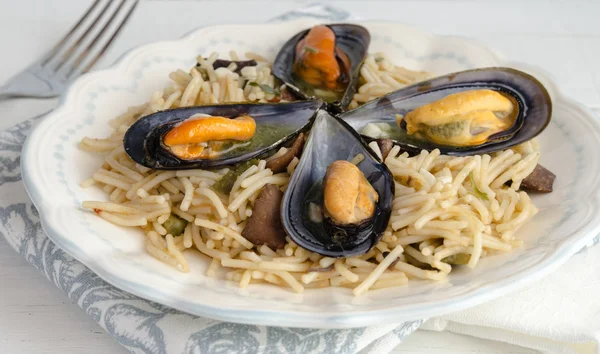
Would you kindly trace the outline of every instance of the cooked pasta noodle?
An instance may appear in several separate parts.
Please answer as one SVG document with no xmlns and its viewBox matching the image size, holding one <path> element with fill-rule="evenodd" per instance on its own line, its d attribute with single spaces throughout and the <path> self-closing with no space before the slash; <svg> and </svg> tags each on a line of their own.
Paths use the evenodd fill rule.
<svg viewBox="0 0 600 354">
<path fill-rule="evenodd" d="M 251 52 L 247 57 L 257 59 L 258 65 L 243 68 L 240 73 L 234 73 L 234 67 L 213 69 L 216 53 L 198 60 L 198 65 L 188 73 L 179 70 L 170 74 L 172 87 L 154 94 L 147 104 L 131 108 L 109 123 L 115 130 L 109 138 L 83 138 L 80 144 L 83 150 L 106 154 L 105 163 L 88 179 L 81 183 L 82 187 L 98 186 L 107 192 L 110 202 L 86 201 L 81 206 L 93 210 L 101 217 L 117 225 L 142 228 L 146 235 L 146 249 L 153 257 L 184 272 L 191 271 L 186 256 L 191 248 L 211 259 L 205 275 L 236 281 L 243 288 L 255 283 L 268 283 L 302 292 L 306 288 L 337 286 L 349 287 L 357 297 L 369 290 L 401 286 L 413 278 L 443 280 L 452 271 L 451 257 L 466 257 L 466 264 L 473 269 L 488 254 L 510 251 L 522 243 L 514 238 L 517 230 L 537 213 L 537 209 L 525 192 L 518 191 L 521 181 L 533 171 L 541 154 L 534 140 L 513 149 L 485 155 L 458 157 L 446 156 L 435 150 L 411 157 L 396 145 L 384 160 L 394 177 L 396 189 L 390 223 L 380 242 L 365 255 L 337 259 L 323 256 L 303 249 L 289 239 L 282 249 L 274 250 L 265 245 L 255 246 L 242 235 L 259 193 L 266 184 L 274 184 L 284 192 L 299 160 L 296 156 L 282 173 L 273 174 L 264 158 L 243 171 L 234 182 L 229 195 L 219 195 L 212 188 L 230 169 L 210 170 L 155 171 L 134 163 L 123 151 L 122 140 L 128 127 L 141 117 L 165 109 L 225 102 L 266 102 L 274 99 L 275 82 L 268 60 Z M 412 71 L 394 65 L 381 53 L 368 56 L 361 70 L 361 84 L 351 103 L 351 108 L 389 92 L 429 77 L 428 73 Z M 369 146 L 380 158 L 383 153 L 374 141 Z M 278 158 L 288 151 L 282 148 L 273 155 Z M 357 155 L 353 162 L 358 163 L 365 157 Z M 260 85 L 266 85 L 272 89 L 264 91 Z M 238 54 L 231 52 L 232 59 L 238 59 Z M 250 80 L 258 85 L 246 85 Z"/>
</svg>

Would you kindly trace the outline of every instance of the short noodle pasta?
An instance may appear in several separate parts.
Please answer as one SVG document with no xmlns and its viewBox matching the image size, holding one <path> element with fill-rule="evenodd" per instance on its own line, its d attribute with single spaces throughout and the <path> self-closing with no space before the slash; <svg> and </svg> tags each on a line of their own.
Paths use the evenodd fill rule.
<svg viewBox="0 0 600 354">
<path fill-rule="evenodd" d="M 187 72 L 181 70 L 171 73 L 172 86 L 154 94 L 148 103 L 132 108 L 109 122 L 115 131 L 107 138 L 82 138 L 81 149 L 106 154 L 105 162 L 91 178 L 81 183 L 83 187 L 98 186 L 107 192 L 110 201 L 85 201 L 82 207 L 94 210 L 99 216 L 116 225 L 142 228 L 146 235 L 146 249 L 155 258 L 184 272 L 192 271 L 184 255 L 194 249 L 212 259 L 205 275 L 212 277 L 220 275 L 245 287 L 255 283 L 267 283 L 301 292 L 308 288 L 339 286 L 352 288 L 356 297 L 370 290 L 404 285 L 411 279 L 441 280 L 451 272 L 456 257 L 462 257 L 468 267 L 475 268 L 482 257 L 511 250 L 520 244 L 515 238 L 517 230 L 538 212 L 527 193 L 518 190 L 520 183 L 536 166 L 540 153 L 534 141 L 517 148 L 488 155 L 461 157 L 443 156 L 436 150 L 411 157 L 395 146 L 384 161 L 395 178 L 396 192 L 390 224 L 379 244 L 365 255 L 338 259 L 328 258 L 302 249 L 288 238 L 284 248 L 275 250 L 264 245 L 255 246 L 240 234 L 252 213 L 254 201 L 265 183 L 274 184 L 284 191 L 299 159 L 294 158 L 284 172 L 274 174 L 263 159 L 251 166 L 237 178 L 229 196 L 220 195 L 210 187 L 230 170 L 154 171 L 134 163 L 123 150 L 122 141 L 127 128 L 139 118 L 163 109 L 228 102 L 266 102 L 276 100 L 274 92 L 276 81 L 271 72 L 270 63 L 250 52 L 247 57 L 260 58 L 257 65 L 243 68 L 239 74 L 228 68 L 212 69 L 217 56 L 214 52 L 207 58 L 198 57 L 198 66 Z M 361 71 L 362 84 L 352 100 L 351 108 L 376 97 L 429 77 L 428 73 L 409 70 L 395 65 L 382 53 L 368 56 Z M 374 151 L 381 157 L 379 146 L 370 144 Z M 264 90 L 260 85 L 267 85 L 271 90 Z M 286 153 L 283 148 L 276 156 Z"/>
</svg>

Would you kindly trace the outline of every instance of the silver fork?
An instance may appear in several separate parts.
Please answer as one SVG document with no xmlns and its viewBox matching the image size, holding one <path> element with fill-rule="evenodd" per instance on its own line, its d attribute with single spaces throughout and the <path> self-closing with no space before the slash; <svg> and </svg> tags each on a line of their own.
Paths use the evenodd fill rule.
<svg viewBox="0 0 600 354">
<path fill-rule="evenodd" d="M 96 0 L 73 27 L 48 53 L 11 79 L 4 86 L 0 87 L 0 99 L 11 97 L 30 97 L 45 98 L 59 96 L 72 80 L 91 69 L 110 46 L 131 16 L 138 3 L 138 0 L 121 0 L 117 5 L 115 0 Z M 95 11 L 99 4 L 104 4 L 99 11 Z M 91 18 L 91 23 L 84 28 L 84 25 Z M 91 40 L 87 39 L 95 32 L 95 36 Z M 118 17 L 120 22 L 114 22 Z M 77 39 L 74 38 L 80 33 Z"/>
</svg>

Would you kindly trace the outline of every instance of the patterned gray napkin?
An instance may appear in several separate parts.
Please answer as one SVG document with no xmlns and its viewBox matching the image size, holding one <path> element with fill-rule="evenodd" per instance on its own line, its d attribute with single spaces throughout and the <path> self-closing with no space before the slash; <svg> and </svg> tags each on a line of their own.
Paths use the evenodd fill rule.
<svg viewBox="0 0 600 354">
<path fill-rule="evenodd" d="M 387 353 L 421 325 L 422 320 L 392 325 L 336 330 L 285 328 L 234 324 L 193 316 L 135 296 L 111 286 L 82 264 L 56 246 L 43 232 L 37 211 L 29 199 L 21 182 L 20 163 L 21 149 L 26 138 L 39 118 L 35 117 L 0 133 L 0 232 L 11 246 L 74 301 L 118 342 L 133 353 L 309 353 L 313 352 L 336 353 Z M 313 17 L 328 21 L 348 20 L 350 16 L 347 12 L 327 6 L 317 4 L 284 14 L 273 21 L 282 21 L 305 17 Z"/>
</svg>

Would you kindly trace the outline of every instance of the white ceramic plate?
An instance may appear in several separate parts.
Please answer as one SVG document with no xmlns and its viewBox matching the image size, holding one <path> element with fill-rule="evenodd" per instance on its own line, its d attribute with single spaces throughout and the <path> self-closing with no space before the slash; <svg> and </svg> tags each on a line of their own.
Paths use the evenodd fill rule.
<svg viewBox="0 0 600 354">
<path fill-rule="evenodd" d="M 264 285 L 252 285 L 246 289 L 239 289 L 236 284 L 205 277 L 208 260 L 198 253 L 188 252 L 192 273 L 184 274 L 161 263 L 145 253 L 142 231 L 117 227 L 80 208 L 82 200 L 107 198 L 96 188 L 82 189 L 78 185 L 101 165 L 102 158 L 79 150 L 76 145 L 83 136 L 103 137 L 110 132 L 107 122 L 129 106 L 146 102 L 152 93 L 168 84 L 168 73 L 177 68 L 189 69 L 198 54 L 218 51 L 225 56 L 231 48 L 243 53 L 250 50 L 273 58 L 283 42 L 300 30 L 315 25 L 314 19 L 277 24 L 217 26 L 198 30 L 180 40 L 145 45 L 129 53 L 112 68 L 86 75 L 73 84 L 58 108 L 43 120 L 28 139 L 22 155 L 22 171 L 26 187 L 41 216 L 44 229 L 52 240 L 111 284 L 144 298 L 194 314 L 232 322 L 283 326 L 332 328 L 364 326 L 432 317 L 473 306 L 503 295 L 551 272 L 589 242 L 599 232 L 600 216 L 598 201 L 600 166 L 597 154 L 600 149 L 600 123 L 588 110 L 563 95 L 547 75 L 534 68 L 516 66 L 536 76 L 545 83 L 554 101 L 553 121 L 539 139 L 543 150 L 541 163 L 557 174 L 554 193 L 533 197 L 541 212 L 518 233 L 525 242 L 524 247 L 510 254 L 483 259 L 476 270 L 459 269 L 443 282 L 412 281 L 407 287 L 374 291 L 355 299 L 347 288 L 308 290 L 302 294 Z M 384 51 L 398 64 L 439 74 L 477 67 L 516 65 L 505 61 L 484 46 L 463 38 L 437 36 L 400 24 L 365 22 L 372 36 L 371 52 Z"/>
</svg>

